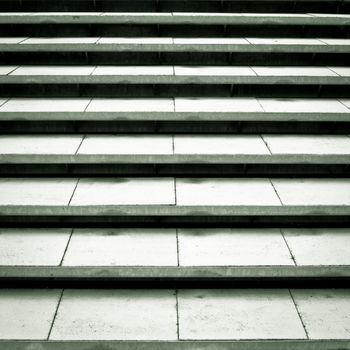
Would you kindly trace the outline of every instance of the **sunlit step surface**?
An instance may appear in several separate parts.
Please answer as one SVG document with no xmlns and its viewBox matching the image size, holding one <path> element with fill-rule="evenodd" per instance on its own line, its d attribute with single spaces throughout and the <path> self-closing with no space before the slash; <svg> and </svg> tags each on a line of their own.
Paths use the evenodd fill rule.
<svg viewBox="0 0 350 350">
<path fill-rule="evenodd" d="M 303 14 L 287 13 L 228 13 L 172 12 L 153 13 L 143 12 L 135 13 L 131 12 L 42 12 L 22 13 L 4 12 L 0 14 L 0 24 L 73 24 L 77 23 L 96 24 L 100 23 L 109 24 L 190 24 L 210 25 L 212 24 L 219 25 L 294 25 L 350 25 L 350 15 L 342 14 L 312 14 L 307 13 Z"/>
<path fill-rule="evenodd" d="M 54 216 L 65 215 L 98 216 L 102 215 L 113 216 L 133 216 L 141 215 L 166 216 L 181 215 L 193 216 L 214 215 L 229 216 L 242 215 L 311 215 L 315 216 L 336 215 L 350 215 L 350 180 L 345 178 L 338 179 L 312 178 L 305 179 L 234 178 L 119 178 L 0 178 L 0 185 L 0 215 L 45 215 Z"/>
<path fill-rule="evenodd" d="M 242 289 L 162 290 L 110 290 L 48 289 L 44 290 L 28 289 L 2 289 L 0 293 L 0 304 L 3 316 L 0 321 L 0 339 L 55 340 L 85 340 L 155 341 L 246 340 L 303 340 L 308 341 L 320 339 L 348 340 L 350 336 L 347 327 L 350 304 L 350 289 L 256 289 Z M 346 341 L 345 348 L 350 344 Z M 85 342 L 85 348 L 90 344 Z"/>
<path fill-rule="evenodd" d="M 0 278 L 34 278 L 43 279 L 60 278 L 76 280 L 83 279 L 154 278 L 233 278 L 237 279 L 256 278 L 335 278 L 350 277 L 350 229 L 175 229 L 112 229 L 0 229 Z"/>
<path fill-rule="evenodd" d="M 199 52 L 277 52 L 294 53 L 298 52 L 321 53 L 350 53 L 350 39 L 339 39 L 317 38 L 313 39 L 307 38 L 183 38 L 161 37 L 132 38 L 130 37 L 73 37 L 48 38 L 40 37 L 0 37 L 0 51 L 7 52 L 57 52 L 61 51 L 74 52 L 123 52 L 127 51 L 150 52 L 158 51 L 163 52 L 188 52 L 192 51 Z"/>
<path fill-rule="evenodd" d="M 111 84 L 183 84 L 191 83 L 198 84 L 301 84 L 325 84 L 338 85 L 350 83 L 350 67 L 299 67 L 227 66 L 113 66 L 42 66 L 0 66 L 0 83 L 7 84 Z"/>
<path fill-rule="evenodd" d="M 350 121 L 350 99 L 330 99 L 312 98 L 306 99 L 298 98 L 294 99 L 288 98 L 189 98 L 174 97 L 176 98 L 0 98 L 0 120 L 136 120 L 191 120 L 195 121 L 206 120 L 210 121 L 231 120 L 243 120 L 300 121 Z"/>
<path fill-rule="evenodd" d="M 49 164 L 59 163 L 76 164 L 99 164 L 122 163 L 157 164 L 194 163 L 211 164 L 230 163 L 303 164 L 348 164 L 350 160 L 350 135 L 279 135 L 273 134 L 251 135 L 128 135 L 45 135 L 0 135 L 0 163 Z"/>
</svg>

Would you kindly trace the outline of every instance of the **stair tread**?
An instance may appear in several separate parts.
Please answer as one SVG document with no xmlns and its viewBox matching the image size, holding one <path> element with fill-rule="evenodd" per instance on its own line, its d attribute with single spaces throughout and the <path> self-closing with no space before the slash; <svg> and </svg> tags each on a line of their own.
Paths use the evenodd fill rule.
<svg viewBox="0 0 350 350">
<path fill-rule="evenodd" d="M 44 289 L 40 290 L 30 289 L 9 289 L 0 291 L 0 303 L 3 313 L 9 316 L 1 318 L 0 339 L 85 340 L 136 340 L 141 341 L 222 340 L 284 340 L 293 339 L 308 342 L 319 339 L 349 339 L 346 320 L 350 301 L 349 290 L 343 289 L 259 289 L 200 289 L 128 290 L 124 289 L 114 290 Z M 37 321 L 33 324 L 33 313 Z M 84 346 L 89 346 L 87 341 Z M 248 342 L 247 347 L 252 345 Z"/>
<path fill-rule="evenodd" d="M 304 25 L 350 25 L 350 15 L 344 14 L 330 14 L 304 13 L 300 14 L 292 13 L 212 13 L 190 12 L 135 12 L 43 12 L 21 13 L 5 12 L 0 14 L 0 23 L 32 24 L 43 23 L 87 23 L 91 24 L 95 23 L 122 24 L 198 24 L 202 25 L 207 24 L 217 24 L 228 25 L 243 24 L 247 25 L 252 24 Z"/>
<path fill-rule="evenodd" d="M 41 163 L 61 162 L 66 163 L 102 163 L 116 161 L 149 163 L 160 162 L 170 163 L 193 162 L 218 163 L 223 162 L 247 162 L 252 163 L 256 162 L 303 163 L 307 162 L 324 163 L 332 162 L 348 164 L 350 155 L 350 135 L 279 135 L 273 134 L 251 135 L 157 135 L 90 135 L 44 135 L 35 135 L 0 135 L 0 162 L 7 163 L 28 163 L 32 162 Z"/>
<path fill-rule="evenodd" d="M 295 38 L 213 38 L 183 38 L 161 37 L 69 37 L 50 38 L 28 37 L 26 38 L 0 38 L 0 50 L 4 52 L 12 52 L 17 51 L 26 52 L 35 51 L 39 52 L 46 51 L 67 51 L 71 52 L 88 51 L 111 51 L 115 52 L 132 51 L 189 52 L 187 51 L 206 52 L 315 52 L 330 52 L 346 53 L 350 51 L 350 39 Z"/>
<path fill-rule="evenodd" d="M 235 275 L 234 268 L 239 268 L 243 271 L 253 271 L 262 278 L 264 271 L 276 272 L 276 277 L 282 272 L 299 274 L 302 269 L 293 269 L 297 267 L 311 267 L 303 271 L 326 271 L 329 266 L 350 266 L 350 228 L 296 229 L 285 228 L 279 229 L 202 229 L 138 229 L 78 229 L 24 229 L 0 229 L 0 277 L 8 276 L 17 268 L 17 274 L 29 277 L 28 273 L 31 269 L 22 270 L 23 266 L 32 267 L 32 271 L 42 271 L 43 277 L 49 270 L 44 267 L 68 267 L 62 271 L 73 277 L 96 276 L 95 270 L 79 269 L 81 267 L 109 267 L 118 271 L 126 270 L 130 277 L 145 270 L 146 275 L 151 271 L 155 274 L 164 270 L 163 276 L 171 277 L 174 273 L 184 277 L 191 277 L 191 272 L 198 276 L 207 276 L 211 272 L 228 277 L 229 273 Z M 238 276 L 245 277 L 244 273 L 237 271 Z M 178 271 L 167 267 L 179 267 Z M 194 267 L 208 267 L 208 269 L 199 269 Z"/>
<path fill-rule="evenodd" d="M 155 215 L 225 215 L 348 215 L 350 211 L 350 180 L 345 178 L 334 179 L 316 178 L 299 179 L 239 178 L 168 178 L 12 178 L 0 178 L 0 188 L 2 195 L 0 199 L 0 212 L 4 215 Z"/>
</svg>

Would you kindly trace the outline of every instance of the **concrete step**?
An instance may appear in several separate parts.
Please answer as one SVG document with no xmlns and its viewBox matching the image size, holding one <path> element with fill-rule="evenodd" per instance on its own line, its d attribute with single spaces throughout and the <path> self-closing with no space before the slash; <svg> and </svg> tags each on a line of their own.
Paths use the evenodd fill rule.
<svg viewBox="0 0 350 350">
<path fill-rule="evenodd" d="M 295 121 L 349 121 L 350 111 L 350 99 L 304 99 L 252 98 L 179 98 L 173 98 L 33 98 L 0 98 L 0 120 L 23 120 L 101 120 L 131 120 L 138 121 L 145 120 L 212 121 L 235 121 L 239 120 L 274 121 L 290 122 Z"/>
<path fill-rule="evenodd" d="M 205 67 L 201 66 L 0 66 L 0 84 L 261 84 L 338 85 L 350 84 L 350 67 L 286 67 L 280 66 L 276 67 L 260 66 L 209 66 Z"/>
<path fill-rule="evenodd" d="M 270 178 L 174 178 L 170 177 L 146 178 L 0 178 L 0 214 L 4 216 L 20 215 L 25 217 L 36 216 L 149 216 L 187 216 L 191 217 L 202 216 L 315 216 L 350 215 L 350 180 L 346 178 L 310 178 L 304 179 Z"/>
<path fill-rule="evenodd" d="M 273 134 L 253 135 L 134 135 L 78 135 L 0 135 L 0 163 L 5 164 L 110 164 L 114 163 L 143 164 L 257 164 L 348 164 L 350 160 L 350 135 L 277 135 Z"/>
<path fill-rule="evenodd" d="M 346 278 L 350 278 L 350 229 L 325 228 L 321 229 L 202 229 L 125 229 L 23 229 L 0 229 L 0 279 L 33 279 L 48 280 L 54 278 L 58 280 L 107 279 L 171 278 L 176 279 L 247 279 L 254 278 L 263 279 Z"/>
<path fill-rule="evenodd" d="M 251 349 L 252 347 L 260 349 L 310 349 L 318 348 L 319 341 L 323 340 L 320 349 L 347 349 L 349 345 L 349 333 L 347 327 L 348 314 L 350 306 L 350 289 L 229 289 L 131 290 L 121 289 L 117 290 L 43 289 L 8 289 L 0 291 L 0 304 L 3 316 L 0 321 L 0 338 L 8 341 L 0 342 L 0 346 L 7 346 L 9 340 L 43 340 L 39 342 L 25 344 L 32 349 L 58 349 L 61 341 L 68 341 L 61 348 L 90 349 L 102 346 L 111 349 L 166 349 L 188 349 L 200 346 L 205 349 Z M 5 348 L 18 349 L 24 344 L 20 342 Z M 78 342 L 69 347 L 73 341 L 84 341 L 84 345 Z M 100 344 L 88 341 L 111 341 Z M 206 345 L 202 345 L 204 341 L 210 341 Z M 137 340 L 139 345 L 133 346 Z"/>
<path fill-rule="evenodd" d="M 26 37 L 0 37 L 0 51 L 5 52 L 119 52 L 230 52 L 252 52 L 309 53 L 350 53 L 350 39 L 332 39 L 279 38 L 183 38 L 161 37 L 132 38 L 130 37 L 64 37 L 54 38 L 34 37 L 30 38 Z"/>
<path fill-rule="evenodd" d="M 331 14 L 309 13 L 302 14 L 292 13 L 216 13 L 184 12 L 126 12 L 25 12 L 2 12 L 0 15 L 0 24 L 100 24 L 156 24 L 181 25 L 195 24 L 204 25 L 322 25 L 341 26 L 350 25 L 350 15 L 346 14 Z"/>
</svg>

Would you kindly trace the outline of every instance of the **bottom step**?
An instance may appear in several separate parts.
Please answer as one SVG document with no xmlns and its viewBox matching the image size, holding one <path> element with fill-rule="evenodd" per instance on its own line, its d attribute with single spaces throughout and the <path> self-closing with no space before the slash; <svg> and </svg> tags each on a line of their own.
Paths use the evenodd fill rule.
<svg viewBox="0 0 350 350">
<path fill-rule="evenodd" d="M 202 347 L 196 341 L 235 341 L 247 340 L 254 341 L 254 349 L 259 348 L 256 341 L 269 340 L 285 340 L 275 348 L 298 349 L 300 344 L 302 349 L 317 349 L 307 342 L 317 339 L 333 340 L 348 339 L 347 342 L 337 343 L 339 347 L 331 347 L 329 342 L 321 343 L 321 349 L 349 349 L 350 289 L 235 289 L 127 290 L 123 289 L 115 290 L 49 289 L 44 290 L 32 289 L 1 289 L 0 294 L 0 307 L 2 316 L 0 320 L 0 340 L 48 340 L 43 347 L 33 347 L 28 343 L 26 349 L 58 349 L 60 346 L 49 345 L 51 341 L 99 340 L 104 341 L 140 341 L 137 349 L 150 349 L 153 341 L 172 341 L 172 347 L 192 349 L 215 348 L 214 342 Z M 220 348 L 227 349 L 235 349 L 234 345 L 225 342 Z M 8 343 L 0 342 L 0 348 L 10 348 L 17 349 L 15 345 L 7 347 Z M 238 349 L 248 348 L 249 341 L 245 346 L 238 342 Z M 116 346 L 105 346 L 100 349 L 120 349 Z M 75 343 L 75 349 L 92 349 L 92 347 L 80 347 Z M 158 347 L 153 343 L 154 349 L 165 348 L 164 343 Z M 134 348 L 125 344 L 119 348 L 128 349 Z M 190 341 L 182 345 L 175 342 Z M 149 342 L 141 347 L 142 342 Z"/>
</svg>

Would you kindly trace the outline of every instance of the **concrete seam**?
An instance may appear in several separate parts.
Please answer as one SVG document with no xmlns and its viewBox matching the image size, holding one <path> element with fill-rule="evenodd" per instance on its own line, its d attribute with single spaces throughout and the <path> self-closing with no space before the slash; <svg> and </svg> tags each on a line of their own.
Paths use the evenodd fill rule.
<svg viewBox="0 0 350 350">
<path fill-rule="evenodd" d="M 306 336 L 309 341 L 309 338 L 310 340 L 309 335 L 303 320 L 299 311 L 297 305 L 295 301 L 292 293 L 290 289 L 288 289 L 289 293 L 295 307 L 296 311 L 298 315 L 304 330 Z"/>
<path fill-rule="evenodd" d="M 261 103 L 259 98 L 256 98 L 257 101 L 262 109 L 262 111 L 266 113 L 266 111 Z"/>
<path fill-rule="evenodd" d="M 173 104 L 173 112 L 176 112 L 175 101 L 175 97 L 172 98 Z"/>
<path fill-rule="evenodd" d="M 77 182 L 70 198 L 69 203 L 68 201 L 68 205 L 69 207 L 72 200 L 75 193 L 77 187 L 80 180 L 80 177 L 77 181 Z"/>
<path fill-rule="evenodd" d="M 346 105 L 339 99 L 336 100 L 339 102 L 348 109 L 350 110 L 350 108 Z"/>
<path fill-rule="evenodd" d="M 53 319 L 51 324 L 47 338 L 47 340 L 49 340 L 51 335 L 51 334 L 54 324 L 55 321 L 57 316 L 58 310 L 59 307 L 63 296 L 64 290 L 65 289 L 62 289 L 57 305 Z"/>
<path fill-rule="evenodd" d="M 83 135 L 82 139 L 77 149 L 76 150 L 75 154 L 76 156 L 82 144 L 86 137 L 86 135 Z"/>
<path fill-rule="evenodd" d="M 176 187 L 177 187 L 176 181 L 176 177 L 174 177 L 174 185 L 175 199 L 175 207 L 177 204 L 177 191 Z"/>
<path fill-rule="evenodd" d="M 282 206 L 284 206 L 284 205 L 275 187 L 270 177 L 269 180 L 278 198 Z"/>
<path fill-rule="evenodd" d="M 254 72 L 255 76 L 259 76 L 257 72 L 256 72 L 252 66 L 249 66 L 250 69 Z"/>
<path fill-rule="evenodd" d="M 84 112 L 86 112 L 93 99 L 94 98 L 91 98 L 84 110 Z"/>
<path fill-rule="evenodd" d="M 317 40 L 324 44 L 328 46 L 330 44 L 328 44 L 322 40 L 318 38 L 315 40 Z"/>
<path fill-rule="evenodd" d="M 20 69 L 21 65 L 16 66 L 13 70 L 12 70 L 5 75 L 8 76 L 18 69 L 19 67 Z"/>
<path fill-rule="evenodd" d="M 288 249 L 293 261 L 295 266 L 297 266 L 296 260 L 294 255 L 285 237 L 282 229 L 280 228 L 279 230 L 286 245 Z"/>
<path fill-rule="evenodd" d="M 176 227 L 176 236 L 177 252 L 177 264 L 178 268 L 180 266 L 179 251 L 179 243 L 178 234 L 178 230 Z"/>
<path fill-rule="evenodd" d="M 341 75 L 334 71 L 332 68 L 328 67 L 326 68 L 328 69 L 334 73 L 338 76 L 341 77 Z"/>
<path fill-rule="evenodd" d="M 271 155 L 272 155 L 272 152 L 268 145 L 267 141 L 265 140 L 262 134 L 260 134 L 260 137 L 264 143 Z"/>
<path fill-rule="evenodd" d="M 11 98 L 6 98 L 8 99 L 4 99 L 6 100 L 2 103 L 0 103 L 0 107 L 1 107 L 7 103 L 7 102 L 11 100 Z"/>
<path fill-rule="evenodd" d="M 96 70 L 98 66 L 96 65 L 95 65 L 92 71 L 89 76 L 92 76 L 95 71 Z"/>
<path fill-rule="evenodd" d="M 22 43 L 26 40 L 30 38 L 28 37 L 26 37 L 26 38 L 22 40 L 19 42 L 17 43 L 20 44 Z"/>
<path fill-rule="evenodd" d="M 176 304 L 176 319 L 177 335 L 177 340 L 180 340 L 179 327 L 179 315 L 178 298 L 178 289 L 175 290 Z"/>
<path fill-rule="evenodd" d="M 62 266 L 64 259 L 70 243 L 71 239 L 74 229 L 73 227 L 71 230 L 67 244 L 63 253 L 62 258 L 60 262 L 59 266 Z"/>
<path fill-rule="evenodd" d="M 175 154 L 175 144 L 174 135 L 172 135 L 172 152 L 174 156 Z"/>
</svg>

